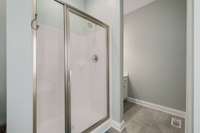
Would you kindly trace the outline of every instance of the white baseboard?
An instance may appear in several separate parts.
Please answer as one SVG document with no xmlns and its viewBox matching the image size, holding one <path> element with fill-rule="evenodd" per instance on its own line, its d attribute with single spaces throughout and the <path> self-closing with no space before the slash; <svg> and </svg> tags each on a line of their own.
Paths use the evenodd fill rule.
<svg viewBox="0 0 200 133">
<path fill-rule="evenodd" d="M 152 103 L 144 101 L 137 99 L 133 99 L 135 98 L 128 97 L 127 99 L 128 101 L 142 106 L 156 110 L 166 113 L 176 116 L 183 118 L 185 118 L 186 113 L 183 111 L 182 111 L 175 109 L 167 107 Z"/>
<path fill-rule="evenodd" d="M 125 127 L 125 121 L 123 121 L 120 123 L 117 122 L 113 120 L 110 119 L 108 120 L 100 125 L 100 126 L 93 130 L 91 133 L 104 133 L 110 129 L 110 128 L 114 128 L 116 130 L 121 133 L 124 129 Z"/>
<path fill-rule="evenodd" d="M 92 133 L 104 133 L 110 129 L 111 127 L 111 120 L 110 119 L 108 120 L 103 123 L 98 127 L 91 132 Z"/>
<path fill-rule="evenodd" d="M 121 133 L 124 129 L 125 127 L 125 121 L 123 121 L 120 123 L 117 122 L 112 120 L 111 123 L 111 127 L 115 129 L 116 130 Z"/>
</svg>

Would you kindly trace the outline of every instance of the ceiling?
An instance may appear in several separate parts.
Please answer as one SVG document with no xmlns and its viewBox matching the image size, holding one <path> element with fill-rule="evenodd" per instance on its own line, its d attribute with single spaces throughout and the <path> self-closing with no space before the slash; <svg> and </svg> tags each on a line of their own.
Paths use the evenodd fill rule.
<svg viewBox="0 0 200 133">
<path fill-rule="evenodd" d="M 126 15 L 134 11 L 147 5 L 155 1 L 156 0 L 124 0 L 124 15 Z"/>
</svg>

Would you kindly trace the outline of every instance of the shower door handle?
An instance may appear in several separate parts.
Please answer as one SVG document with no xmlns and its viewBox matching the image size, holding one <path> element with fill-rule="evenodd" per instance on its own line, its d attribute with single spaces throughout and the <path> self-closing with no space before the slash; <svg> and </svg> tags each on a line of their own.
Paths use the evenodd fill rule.
<svg viewBox="0 0 200 133">
<path fill-rule="evenodd" d="M 68 87 L 68 91 L 70 91 L 71 87 L 71 70 L 69 69 L 67 73 L 68 77 L 67 75 L 67 79 L 68 83 L 67 81 L 68 86 L 66 87 Z"/>
</svg>

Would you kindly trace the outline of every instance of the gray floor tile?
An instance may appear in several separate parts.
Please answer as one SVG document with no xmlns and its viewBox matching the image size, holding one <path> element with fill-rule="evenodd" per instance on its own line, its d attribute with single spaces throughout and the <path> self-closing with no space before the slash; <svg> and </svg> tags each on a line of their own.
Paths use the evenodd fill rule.
<svg viewBox="0 0 200 133">
<path fill-rule="evenodd" d="M 124 114 L 125 126 L 126 127 L 123 133 L 184 133 L 184 119 L 182 119 L 182 124 L 183 124 L 181 129 L 177 128 L 175 128 L 170 124 L 172 115 L 158 111 L 143 107 L 129 102 L 125 102 L 125 107 L 124 111 L 125 115 Z M 119 133 L 113 129 L 111 129 L 106 133 Z"/>
</svg>

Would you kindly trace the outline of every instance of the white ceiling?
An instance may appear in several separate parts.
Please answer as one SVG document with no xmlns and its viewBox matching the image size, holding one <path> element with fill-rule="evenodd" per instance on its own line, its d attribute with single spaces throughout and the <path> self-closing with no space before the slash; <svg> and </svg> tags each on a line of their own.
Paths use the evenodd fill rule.
<svg viewBox="0 0 200 133">
<path fill-rule="evenodd" d="M 124 0 L 124 15 L 126 15 L 136 10 L 149 4 L 155 1 L 156 0 Z"/>
</svg>

